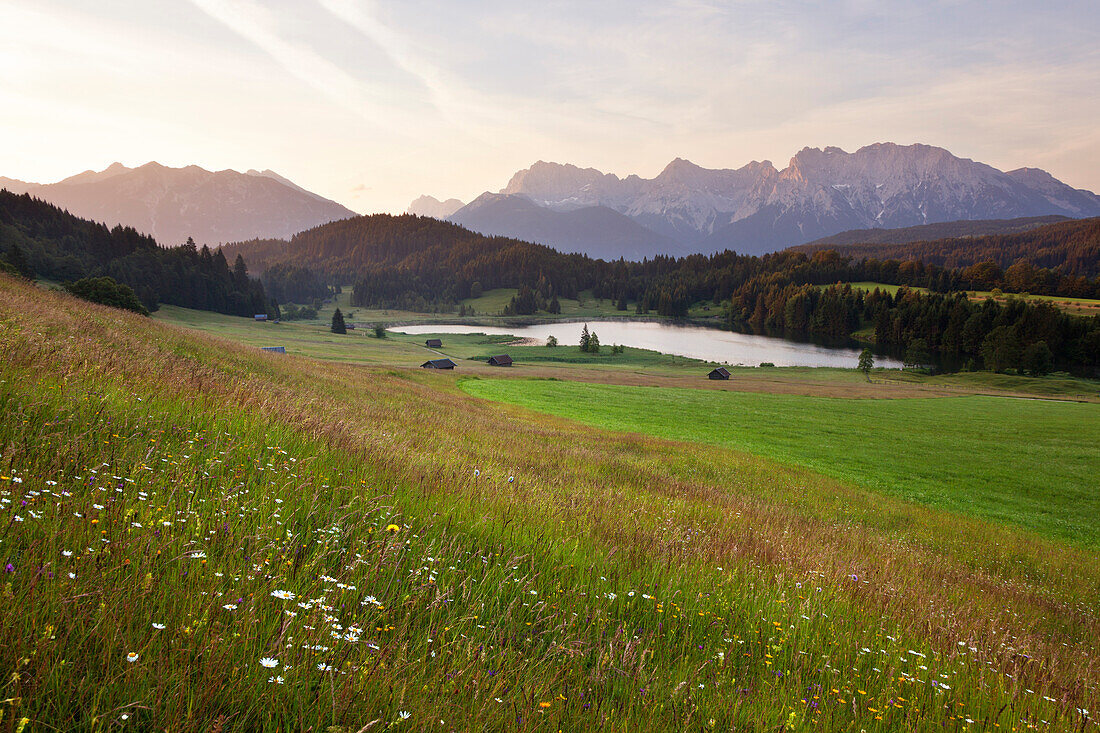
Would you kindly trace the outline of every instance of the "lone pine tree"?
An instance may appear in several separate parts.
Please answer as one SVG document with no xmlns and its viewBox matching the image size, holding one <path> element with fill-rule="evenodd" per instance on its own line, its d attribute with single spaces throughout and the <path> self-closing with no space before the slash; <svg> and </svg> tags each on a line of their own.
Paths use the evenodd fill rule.
<svg viewBox="0 0 1100 733">
<path fill-rule="evenodd" d="M 339 308 L 337 308 L 333 315 L 331 327 L 331 332 L 338 334 L 346 334 L 346 326 L 341 312 Z"/>
</svg>

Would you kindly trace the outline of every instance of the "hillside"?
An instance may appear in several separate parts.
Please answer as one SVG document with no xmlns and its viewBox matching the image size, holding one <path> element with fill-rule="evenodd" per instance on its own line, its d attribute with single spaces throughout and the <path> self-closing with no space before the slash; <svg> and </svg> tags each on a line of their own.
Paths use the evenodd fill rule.
<svg viewBox="0 0 1100 733">
<path fill-rule="evenodd" d="M 341 284 L 370 281 L 373 293 L 381 300 L 410 293 L 427 303 L 438 302 L 453 303 L 468 296 L 471 283 L 478 282 L 485 289 L 516 286 L 521 282 L 537 282 L 541 269 L 562 274 L 562 282 L 573 280 L 572 292 L 593 277 L 592 273 L 606 268 L 606 264 L 580 255 L 560 253 L 544 246 L 505 237 L 488 237 L 453 223 L 421 216 L 376 214 L 330 223 L 295 235 L 290 241 L 268 240 L 232 243 L 220 248 L 228 259 L 242 254 L 258 271 L 266 271 L 278 264 L 308 267 Z"/>
<path fill-rule="evenodd" d="M 235 258 L 232 269 L 222 253 L 191 244 L 169 249 L 160 247 L 153 239 L 129 227 L 116 226 L 110 230 L 103 224 L 82 219 L 27 194 L 18 195 L 0 189 L 0 260 L 17 250 L 36 276 L 59 282 L 75 281 L 83 278 L 108 276 L 132 288 L 147 309 L 155 309 L 159 302 L 244 316 L 267 312 L 268 304 L 262 285 L 248 276 L 248 268 L 243 258 Z"/>
<path fill-rule="evenodd" d="M 1004 269 L 1018 261 L 1076 276 L 1094 278 L 1100 275 L 1100 217 L 1043 225 L 1020 233 L 948 238 L 931 241 L 910 241 L 902 243 L 862 243 L 839 246 L 828 242 L 812 243 L 791 248 L 791 251 L 810 253 L 833 248 L 844 256 L 858 260 L 871 259 L 920 260 L 926 264 L 950 268 L 961 268 L 991 260 Z"/>
<path fill-rule="evenodd" d="M 865 229 L 851 230 L 815 240 L 798 246 L 808 248 L 815 248 L 821 245 L 832 246 L 841 246 L 857 244 L 903 244 L 913 242 L 924 242 L 950 238 L 1019 233 L 1050 224 L 1068 221 L 1067 217 L 1056 215 L 992 220 L 963 220 L 891 229 Z"/>
<path fill-rule="evenodd" d="M 4 516 L 0 665 L 20 672 L 8 678 L 5 694 L 20 701 L 15 716 L 67 729 L 109 724 L 186 730 L 312 727 L 433 729 L 637 730 L 809 727 L 877 731 L 954 729 L 964 716 L 1009 730 L 1039 719 L 1058 731 L 1082 727 L 1080 708 L 1096 708 L 1099 567 L 1092 551 L 966 515 L 923 508 L 815 472 L 725 448 L 599 430 L 464 396 L 451 375 L 345 365 L 263 353 L 86 304 L 0 276 L 0 516 Z"/>
<path fill-rule="evenodd" d="M 299 231 L 327 222 L 354 216 L 355 212 L 300 187 L 270 170 L 242 173 L 232 170 L 208 171 L 198 166 L 172 168 L 152 162 L 132 169 L 117 163 L 100 172 L 86 171 L 53 184 L 28 183 L 11 179 L 0 179 L 0 186 L 16 193 L 28 193 L 84 218 L 131 227 L 154 238 L 167 247 L 182 244 L 190 237 L 200 245 L 256 238 L 288 237 Z"/>
</svg>

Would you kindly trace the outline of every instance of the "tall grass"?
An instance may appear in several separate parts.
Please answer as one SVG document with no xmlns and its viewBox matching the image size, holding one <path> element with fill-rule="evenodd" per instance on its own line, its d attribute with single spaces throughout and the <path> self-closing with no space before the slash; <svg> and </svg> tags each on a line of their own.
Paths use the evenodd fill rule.
<svg viewBox="0 0 1100 733">
<path fill-rule="evenodd" d="M 573 730 L 800 728 L 886 730 L 1041 725 L 1076 729 L 1095 698 L 1096 574 L 1093 556 L 978 525 L 939 529 L 941 515 L 886 501 L 879 509 L 896 529 L 865 523 L 859 507 L 873 499 L 818 475 L 715 449 L 610 435 L 485 405 L 456 393 L 448 376 L 394 374 L 257 354 L 0 280 L 0 566 L 0 621 L 0 726 L 42 728 L 300 729 Z M 840 500 L 791 507 L 787 495 L 814 491 Z M 979 526 L 1000 546 L 967 545 L 966 535 Z"/>
</svg>

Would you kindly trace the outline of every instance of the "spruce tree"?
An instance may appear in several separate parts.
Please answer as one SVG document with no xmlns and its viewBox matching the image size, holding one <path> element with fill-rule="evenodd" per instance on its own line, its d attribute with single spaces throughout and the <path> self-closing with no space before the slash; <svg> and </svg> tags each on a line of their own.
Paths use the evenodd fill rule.
<svg viewBox="0 0 1100 733">
<path fill-rule="evenodd" d="M 233 274 L 236 285 L 238 289 L 244 290 L 248 284 L 248 273 L 246 264 L 241 254 L 238 254 L 233 267 Z"/>
<path fill-rule="evenodd" d="M 332 333 L 339 334 L 346 334 L 346 326 L 341 312 L 338 307 L 333 314 L 331 329 Z"/>
<path fill-rule="evenodd" d="M 33 280 L 36 276 L 33 268 L 18 245 L 13 244 L 7 254 L 6 259 L 22 277 Z"/>
<path fill-rule="evenodd" d="M 582 352 L 587 352 L 589 349 L 591 338 L 587 325 L 588 324 L 584 324 L 579 346 Z"/>
</svg>

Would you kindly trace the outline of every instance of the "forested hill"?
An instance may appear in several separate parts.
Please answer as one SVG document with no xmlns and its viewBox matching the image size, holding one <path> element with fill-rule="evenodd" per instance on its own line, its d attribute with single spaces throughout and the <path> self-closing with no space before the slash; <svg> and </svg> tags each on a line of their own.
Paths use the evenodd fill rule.
<svg viewBox="0 0 1100 733">
<path fill-rule="evenodd" d="M 881 243 L 864 243 L 839 246 L 834 243 L 812 243 L 789 248 L 794 251 L 809 253 L 830 249 L 855 260 L 879 259 L 920 260 L 926 265 L 935 265 L 946 268 L 962 268 L 984 262 L 993 262 L 1004 269 L 1019 261 L 1065 274 L 1094 278 L 1100 275 L 1100 217 L 1046 225 L 1021 233 L 951 238 L 895 244 Z"/>
<path fill-rule="evenodd" d="M 470 286 L 477 281 L 483 288 L 516 287 L 525 282 L 534 285 L 542 274 L 555 279 L 559 294 L 572 296 L 580 289 L 591 287 L 610 269 L 610 263 L 575 254 L 564 254 L 545 246 L 506 237 L 487 237 L 449 222 L 421 216 L 376 214 L 329 223 L 297 234 L 288 242 L 277 240 L 256 240 L 225 245 L 220 249 L 228 259 L 242 254 L 263 275 L 266 283 L 282 288 L 280 273 L 307 267 L 336 284 L 368 282 L 372 303 L 398 304 L 406 293 L 420 303 L 454 302 L 469 295 Z"/>
<path fill-rule="evenodd" d="M 951 238 L 1003 234 L 1013 234 L 1027 231 L 1046 225 L 1073 220 L 1069 217 L 1058 215 L 986 220 L 963 220 L 896 228 L 879 228 L 850 230 L 804 243 L 802 247 L 825 245 L 832 247 L 843 245 L 864 244 L 899 244 L 931 241 Z"/>
<path fill-rule="evenodd" d="M 116 226 L 111 230 L 103 224 L 79 218 L 57 207 L 25 194 L 19 195 L 0 189 L 0 259 L 21 262 L 23 274 L 66 283 L 84 278 L 107 276 L 130 287 L 146 307 L 151 310 L 164 303 L 243 316 L 267 312 L 268 304 L 262 283 L 249 277 L 244 259 L 238 259 L 231 270 L 222 253 L 191 244 L 169 249 L 160 247 L 154 239 L 129 227 Z"/>
</svg>

